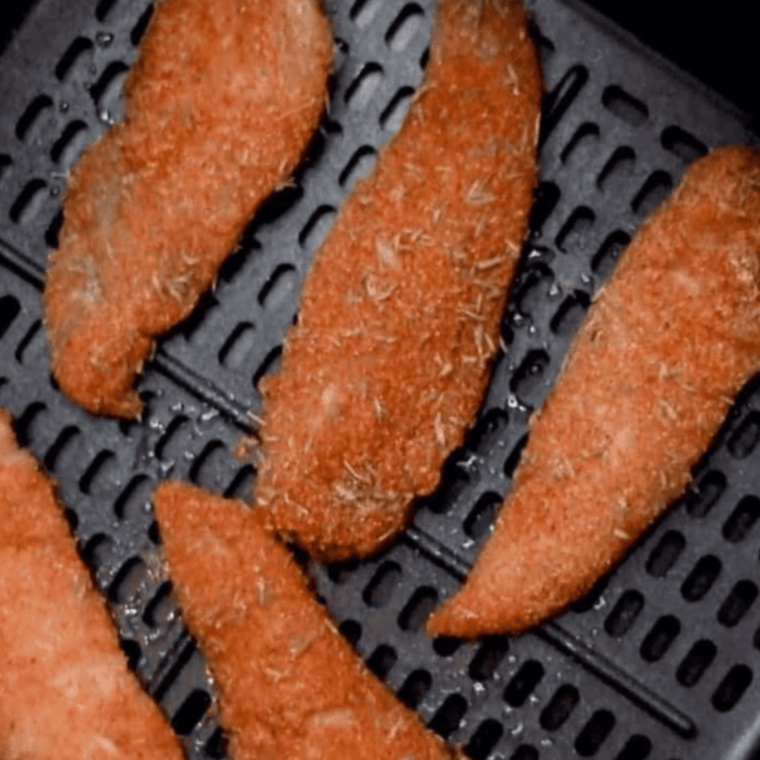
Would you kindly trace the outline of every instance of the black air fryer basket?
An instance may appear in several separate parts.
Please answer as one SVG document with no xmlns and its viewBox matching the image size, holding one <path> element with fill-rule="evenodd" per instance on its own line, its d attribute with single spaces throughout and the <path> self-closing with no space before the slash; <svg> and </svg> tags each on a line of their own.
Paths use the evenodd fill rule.
<svg viewBox="0 0 760 760">
<path fill-rule="evenodd" d="M 577 324 L 640 222 L 670 191 L 689 162 L 715 145 L 734 140 L 759 144 L 741 113 L 594 13 L 570 0 L 529 0 L 547 88 L 541 132 L 541 176 L 527 245 L 502 330 L 506 347 L 472 433 L 446 464 L 440 489 L 420 502 L 413 525 L 389 551 L 366 563 L 312 568 L 319 594 L 373 671 L 431 727 L 477 760 L 556 760 L 577 757 L 623 760 L 747 759 L 760 757 L 760 446 L 760 388 L 751 382 L 737 402 L 714 446 L 695 470 L 694 485 L 635 548 L 623 564 L 565 615 L 518 638 L 489 638 L 477 644 L 428 637 L 423 630 L 427 614 L 460 583 L 487 534 L 524 445 L 527 417 L 547 393 Z M 163 339 L 139 386 L 147 411 L 141 423 L 94 419 L 62 398 L 49 374 L 40 300 L 47 250 L 56 245 L 65 175 L 82 148 L 118 116 L 121 82 L 151 15 L 150 0 L 37 0 L 0 57 L 0 404 L 15 414 L 17 434 L 57 479 L 84 556 L 112 607 L 129 661 L 184 739 L 191 760 L 226 756 L 216 697 L 202 655 L 184 628 L 161 557 L 149 496 L 157 481 L 171 475 L 230 496 L 249 497 L 256 472 L 230 451 L 250 429 L 248 413 L 258 407 L 257 383 L 277 364 L 283 334 L 293 319 L 303 273 L 352 182 L 371 167 L 378 149 L 394 132 L 423 73 L 435 0 L 327 0 L 339 49 L 330 109 L 296 181 L 266 204 L 189 320 Z"/>
</svg>

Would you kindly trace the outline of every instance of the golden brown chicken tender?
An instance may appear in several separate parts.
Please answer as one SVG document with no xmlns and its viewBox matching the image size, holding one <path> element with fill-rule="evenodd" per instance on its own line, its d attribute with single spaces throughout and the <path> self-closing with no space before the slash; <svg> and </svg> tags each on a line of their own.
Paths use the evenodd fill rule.
<svg viewBox="0 0 760 760">
<path fill-rule="evenodd" d="M 373 171 L 352 189 L 305 279 L 297 323 L 286 336 L 280 371 L 262 382 L 262 459 L 256 489 L 256 502 L 272 512 L 278 530 L 317 557 L 331 561 L 369 555 L 385 545 L 404 527 L 412 499 L 435 488 L 444 458 L 461 442 L 482 398 L 499 341 L 499 326 L 507 293 L 526 233 L 537 171 L 536 146 L 542 84 L 537 52 L 527 32 L 527 13 L 519 0 L 440 0 L 425 78 L 396 137 L 380 153 Z"/>
<path fill-rule="evenodd" d="M 514 477 L 513 486 L 490 536 L 463 587 L 427 620 L 432 633 L 471 638 L 497 633 L 518 633 L 565 609 L 616 563 L 689 482 L 691 470 L 720 427 L 735 396 L 760 365 L 760 153 L 747 147 L 732 146 L 718 149 L 691 165 L 672 197 L 651 215 L 623 254 L 606 287 L 598 294 L 577 334 L 552 392 L 531 422 L 529 439 Z"/>
<path fill-rule="evenodd" d="M 230 737 L 230 756 L 240 760 L 311 759 L 348 760 L 450 760 L 461 756 L 450 749 L 374 677 L 336 629 L 324 608 L 315 600 L 304 575 L 285 546 L 275 537 L 266 511 L 221 498 L 185 484 L 168 481 L 158 486 L 153 500 L 172 581 L 189 627 L 199 642 L 219 690 L 222 721 Z"/>
<path fill-rule="evenodd" d="M 153 350 L 155 337 L 184 319 L 214 280 L 220 264 L 231 251 L 254 212 L 273 191 L 288 181 L 323 113 L 333 53 L 333 37 L 320 0 L 159 0 L 124 87 L 124 116 L 86 150 L 71 173 L 64 198 L 64 218 L 58 250 L 51 252 L 45 291 L 45 315 L 53 373 L 65 394 L 92 413 L 125 417 L 138 417 L 142 405 L 132 383 Z"/>
<path fill-rule="evenodd" d="M 179 760 L 184 756 L 177 738 L 155 702 L 143 691 L 119 646 L 112 621 L 79 556 L 61 506 L 56 501 L 53 488 L 30 454 L 17 447 L 8 415 L 0 409 L 0 757 L 7 760 Z"/>
</svg>

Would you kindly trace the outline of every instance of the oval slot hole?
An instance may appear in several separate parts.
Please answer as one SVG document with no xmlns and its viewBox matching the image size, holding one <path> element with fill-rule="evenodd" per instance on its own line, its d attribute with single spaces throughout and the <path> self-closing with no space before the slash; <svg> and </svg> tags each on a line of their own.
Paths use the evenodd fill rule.
<svg viewBox="0 0 760 760">
<path fill-rule="evenodd" d="M 55 76 L 61 82 L 71 70 L 78 59 L 88 51 L 92 50 L 95 47 L 90 39 L 83 37 L 77 37 L 71 44 L 59 61 L 55 68 Z"/>
<path fill-rule="evenodd" d="M 694 686 L 702 677 L 705 672 L 713 662 L 717 654 L 717 649 L 713 642 L 706 640 L 700 640 L 694 644 L 679 666 L 676 675 L 678 682 L 682 685 L 688 688 Z"/>
<path fill-rule="evenodd" d="M 400 128 L 414 93 L 414 88 L 407 86 L 400 88 L 395 94 L 380 116 L 379 121 L 382 128 L 390 132 L 396 132 Z"/>
<path fill-rule="evenodd" d="M 46 183 L 40 179 L 31 179 L 24 187 L 12 205 L 9 214 L 11 220 L 16 223 L 23 224 L 29 223 L 37 214 L 40 210 L 45 196 Z"/>
<path fill-rule="evenodd" d="M 444 738 L 449 737 L 459 726 L 466 711 L 468 706 L 464 697 L 458 694 L 449 695 L 428 724 L 430 728 Z"/>
<path fill-rule="evenodd" d="M 417 631 L 421 630 L 430 614 L 438 603 L 438 593 L 433 587 L 419 587 L 413 594 L 401 612 L 398 618 L 398 623 L 401 629 L 407 631 Z"/>
<path fill-rule="evenodd" d="M 250 323 L 242 323 L 237 325 L 220 350 L 218 355 L 219 363 L 230 369 L 239 369 L 245 362 L 255 343 L 255 333 L 254 326 Z"/>
<path fill-rule="evenodd" d="M 33 126 L 39 121 L 40 117 L 45 110 L 52 108 L 53 102 L 49 96 L 45 95 L 39 95 L 33 99 L 17 122 L 15 132 L 18 139 L 23 140 L 30 134 Z"/>
<path fill-rule="evenodd" d="M 621 120 L 633 126 L 639 126 L 643 124 L 647 121 L 649 114 L 647 106 L 641 101 L 617 85 L 607 86 L 602 95 L 602 102 L 603 106 Z"/>
<path fill-rule="evenodd" d="M 504 692 L 504 700 L 512 707 L 519 707 L 523 705 L 542 679 L 545 673 L 544 668 L 538 661 L 533 660 L 529 660 L 522 665 L 518 671 L 511 679 Z"/>
<path fill-rule="evenodd" d="M 549 703 L 541 713 L 539 721 L 541 726 L 548 731 L 554 731 L 558 729 L 567 721 L 578 702 L 580 698 L 577 688 L 569 684 L 564 684 L 558 688 Z"/>
<path fill-rule="evenodd" d="M 644 660 L 648 662 L 656 662 L 662 658 L 680 633 L 681 625 L 678 619 L 671 615 L 667 615 L 660 618 L 655 624 L 645 638 L 641 646 L 641 655 Z"/>
<path fill-rule="evenodd" d="M 638 590 L 628 590 L 622 595 L 613 609 L 606 619 L 604 625 L 606 631 L 611 637 L 620 638 L 626 635 L 641 612 L 644 606 L 644 597 Z"/>
<path fill-rule="evenodd" d="M 381 83 L 383 78 L 383 68 L 375 62 L 366 64 L 358 75 L 351 83 L 347 89 L 344 98 L 349 107 L 354 110 L 361 110 L 367 106 Z"/>
<path fill-rule="evenodd" d="M 422 8 L 414 2 L 405 6 L 390 26 L 385 36 L 385 42 L 395 52 L 401 52 L 409 45 L 417 32 L 421 28 L 424 18 L 424 13 Z"/>
<path fill-rule="evenodd" d="M 732 543 L 737 543 L 741 541 L 748 535 L 760 516 L 760 499 L 752 495 L 743 497 L 725 523 L 722 530 L 723 535 L 726 540 Z M 3 333 L 0 328 L 0 335 Z"/>
<path fill-rule="evenodd" d="M 362 597 L 365 603 L 369 606 L 375 608 L 383 608 L 390 600 L 395 590 L 401 582 L 402 574 L 401 567 L 395 562 L 389 561 L 383 563 L 377 570 L 363 592 Z"/>
</svg>

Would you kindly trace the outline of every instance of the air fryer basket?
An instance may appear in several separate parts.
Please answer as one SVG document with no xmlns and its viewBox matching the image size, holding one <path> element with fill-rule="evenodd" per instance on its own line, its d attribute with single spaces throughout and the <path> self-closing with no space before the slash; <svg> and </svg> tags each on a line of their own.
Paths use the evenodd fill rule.
<svg viewBox="0 0 760 760">
<path fill-rule="evenodd" d="M 577 323 L 636 227 L 677 181 L 688 162 L 717 144 L 733 140 L 758 143 L 742 114 L 574 0 L 529 0 L 547 88 L 541 134 L 542 177 L 532 217 L 532 231 L 503 324 L 505 351 L 466 445 L 449 459 L 438 491 L 419 502 L 414 524 L 392 548 L 370 562 L 312 568 L 318 592 L 371 668 L 434 729 L 478 760 L 547 760 L 578 756 L 620 760 L 759 757 L 760 753 L 760 612 L 758 571 L 760 532 L 760 388 L 753 382 L 743 391 L 712 450 L 697 467 L 693 486 L 610 576 L 563 617 L 517 638 L 489 638 L 477 645 L 427 637 L 422 627 L 431 609 L 458 586 L 486 536 L 524 444 L 527 418 L 549 389 Z M 147 410 L 140 423 L 94 419 L 62 398 L 49 374 L 40 300 L 47 249 L 56 245 L 64 176 L 81 149 L 118 116 L 120 84 L 151 14 L 149 0 L 39 0 L 2 56 L 0 72 L 0 404 L 14 412 L 18 435 L 57 479 L 82 551 L 113 610 L 126 654 L 151 694 L 162 704 L 193 760 L 226 756 L 215 693 L 202 657 L 183 625 L 161 557 L 160 541 L 150 505 L 150 490 L 161 477 L 180 477 L 226 495 L 249 496 L 255 469 L 230 452 L 251 429 L 248 413 L 258 408 L 258 379 L 277 364 L 282 338 L 295 313 L 300 281 L 341 200 L 397 126 L 424 68 L 435 0 L 327 0 L 339 48 L 330 110 L 293 187 L 281 191 L 261 211 L 190 319 L 165 338 L 139 385 Z"/>
</svg>

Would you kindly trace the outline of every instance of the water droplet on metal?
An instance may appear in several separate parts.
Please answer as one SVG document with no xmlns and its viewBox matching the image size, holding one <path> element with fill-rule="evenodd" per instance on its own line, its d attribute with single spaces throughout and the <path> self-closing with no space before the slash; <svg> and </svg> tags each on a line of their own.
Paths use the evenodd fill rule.
<svg viewBox="0 0 760 760">
<path fill-rule="evenodd" d="M 606 600 L 604 596 L 600 596 L 598 600 L 594 603 L 593 607 L 596 611 L 597 610 L 601 609 L 606 606 Z"/>
<path fill-rule="evenodd" d="M 51 187 L 49 193 L 50 191 L 50 196 L 55 198 L 56 196 L 57 198 L 60 193 L 60 189 L 57 187 Z"/>
<path fill-rule="evenodd" d="M 68 111 L 69 109 L 69 103 L 66 101 L 62 101 L 59 106 L 59 110 L 64 113 Z"/>
<path fill-rule="evenodd" d="M 105 48 L 109 46 L 113 42 L 114 36 L 113 34 L 106 32 L 98 32 L 96 35 L 96 42 L 100 47 Z"/>
<path fill-rule="evenodd" d="M 111 113 L 108 109 L 100 109 L 98 112 L 98 117 L 100 121 L 106 124 L 110 125 L 114 123 L 114 119 Z"/>
<path fill-rule="evenodd" d="M 203 412 L 200 416 L 200 421 L 204 423 L 208 422 L 214 419 L 219 416 L 219 411 L 214 409 L 210 409 Z"/>
</svg>

